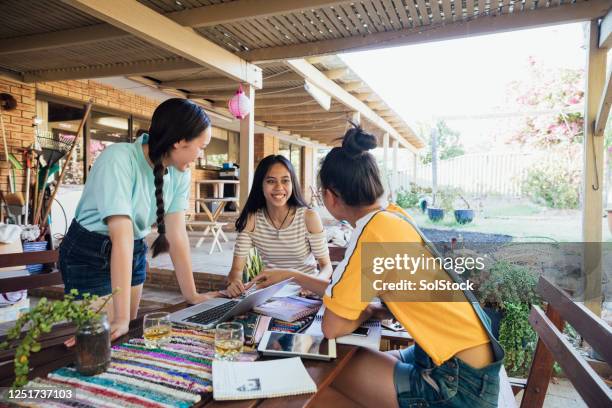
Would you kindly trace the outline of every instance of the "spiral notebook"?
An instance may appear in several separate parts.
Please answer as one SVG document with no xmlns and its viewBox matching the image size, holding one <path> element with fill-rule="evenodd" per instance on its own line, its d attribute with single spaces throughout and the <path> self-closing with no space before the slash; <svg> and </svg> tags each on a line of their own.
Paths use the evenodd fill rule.
<svg viewBox="0 0 612 408">
<path fill-rule="evenodd" d="M 311 393 L 315 393 L 318 388 L 308 373 L 299 357 L 253 362 L 233 362 L 214 360 L 212 365 L 213 385 L 213 399 L 218 400 L 235 400 L 279 397 Z"/>
<path fill-rule="evenodd" d="M 379 350 L 382 331 L 381 322 L 377 320 L 368 320 L 362 323 L 361 327 L 369 328 L 368 336 L 361 336 L 350 334 L 336 338 L 336 343 L 352 345 L 369 348 L 373 350 Z M 323 314 L 325 310 L 325 306 L 323 304 L 317 313 L 312 323 L 304 333 L 312 335 L 322 335 L 322 330 L 321 326 L 322 322 Z"/>
<path fill-rule="evenodd" d="M 296 296 L 291 296 L 289 297 L 272 299 L 258 306 L 254 307 L 254 311 L 274 318 L 288 322 L 292 322 L 310 315 L 316 313 L 320 307 L 322 302 L 319 300 L 314 300 Z"/>
</svg>

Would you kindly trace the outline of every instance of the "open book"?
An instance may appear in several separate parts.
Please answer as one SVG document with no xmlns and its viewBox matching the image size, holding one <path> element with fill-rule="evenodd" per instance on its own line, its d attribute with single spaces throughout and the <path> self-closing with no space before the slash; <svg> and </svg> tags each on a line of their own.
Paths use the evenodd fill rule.
<svg viewBox="0 0 612 408">
<path fill-rule="evenodd" d="M 380 350 L 380 343 L 382 330 L 380 321 L 376 320 L 368 320 L 362 323 L 361 327 L 368 328 L 369 331 L 367 336 L 361 336 L 350 334 L 336 338 L 336 343 L 341 344 L 346 344 L 364 347 L 374 350 Z M 321 326 L 322 322 L 323 314 L 325 310 L 325 306 L 323 304 L 317 313 L 312 323 L 304 333 L 312 335 L 323 335 Z"/>
<path fill-rule="evenodd" d="M 299 357 L 253 362 L 233 362 L 214 360 L 212 365 L 213 385 L 213 399 L 218 400 L 234 400 L 277 397 L 310 393 L 315 393 L 317 389 L 316 385 L 308 373 Z"/>
<path fill-rule="evenodd" d="M 254 307 L 254 311 L 277 319 L 292 322 L 315 313 L 321 307 L 321 300 L 314 300 L 296 296 L 289 296 L 291 297 L 279 298 L 273 298 L 258 306 Z"/>
</svg>

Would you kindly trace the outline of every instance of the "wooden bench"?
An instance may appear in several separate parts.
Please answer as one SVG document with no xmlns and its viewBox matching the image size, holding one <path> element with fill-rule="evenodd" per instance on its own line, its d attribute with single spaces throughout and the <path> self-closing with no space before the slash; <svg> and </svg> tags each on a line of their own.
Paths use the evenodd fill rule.
<svg viewBox="0 0 612 408">
<path fill-rule="evenodd" d="M 529 319 L 530 323 L 539 336 L 534 357 L 521 402 L 521 407 L 537 408 L 542 407 L 552 374 L 554 361 L 558 362 L 566 376 L 588 406 L 599 407 L 612 407 L 612 393 L 609 387 L 563 335 L 564 323 L 568 322 L 603 358 L 608 365 L 612 365 L 612 331 L 609 325 L 580 303 L 574 302 L 567 293 L 544 277 L 540 277 L 538 284 L 538 291 L 547 304 L 546 313 L 538 306 L 533 306 Z"/>
</svg>

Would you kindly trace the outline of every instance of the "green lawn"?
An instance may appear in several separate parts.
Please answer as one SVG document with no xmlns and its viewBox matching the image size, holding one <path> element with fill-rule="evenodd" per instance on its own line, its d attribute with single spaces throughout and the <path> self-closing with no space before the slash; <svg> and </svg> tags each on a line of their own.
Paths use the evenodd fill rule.
<svg viewBox="0 0 612 408">
<path fill-rule="evenodd" d="M 485 202 L 481 210 L 477 210 L 476 218 L 471 224 L 463 225 L 456 223 L 453 214 L 445 214 L 445 218 L 437 223 L 431 222 L 426 215 L 417 209 L 409 209 L 408 212 L 413 215 L 419 226 L 423 228 L 432 228 L 453 229 L 476 232 L 505 234 L 513 236 L 518 240 L 527 240 L 552 239 L 557 241 L 578 242 L 582 240 L 581 215 L 580 210 L 553 210 L 541 207 L 525 201 L 499 200 Z M 612 241 L 612 236 L 609 232 L 606 219 L 602 217 L 603 241 Z"/>
</svg>

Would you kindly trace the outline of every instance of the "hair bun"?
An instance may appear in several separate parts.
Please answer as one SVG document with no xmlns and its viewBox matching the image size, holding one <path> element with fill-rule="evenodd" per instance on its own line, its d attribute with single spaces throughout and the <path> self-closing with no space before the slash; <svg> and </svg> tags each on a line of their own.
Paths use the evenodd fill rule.
<svg viewBox="0 0 612 408">
<path fill-rule="evenodd" d="M 353 124 L 353 128 L 349 129 L 344 135 L 342 143 L 342 148 L 352 155 L 359 155 L 367 151 L 377 147 L 377 140 L 376 136 L 366 132 L 358 125 Z"/>
</svg>

